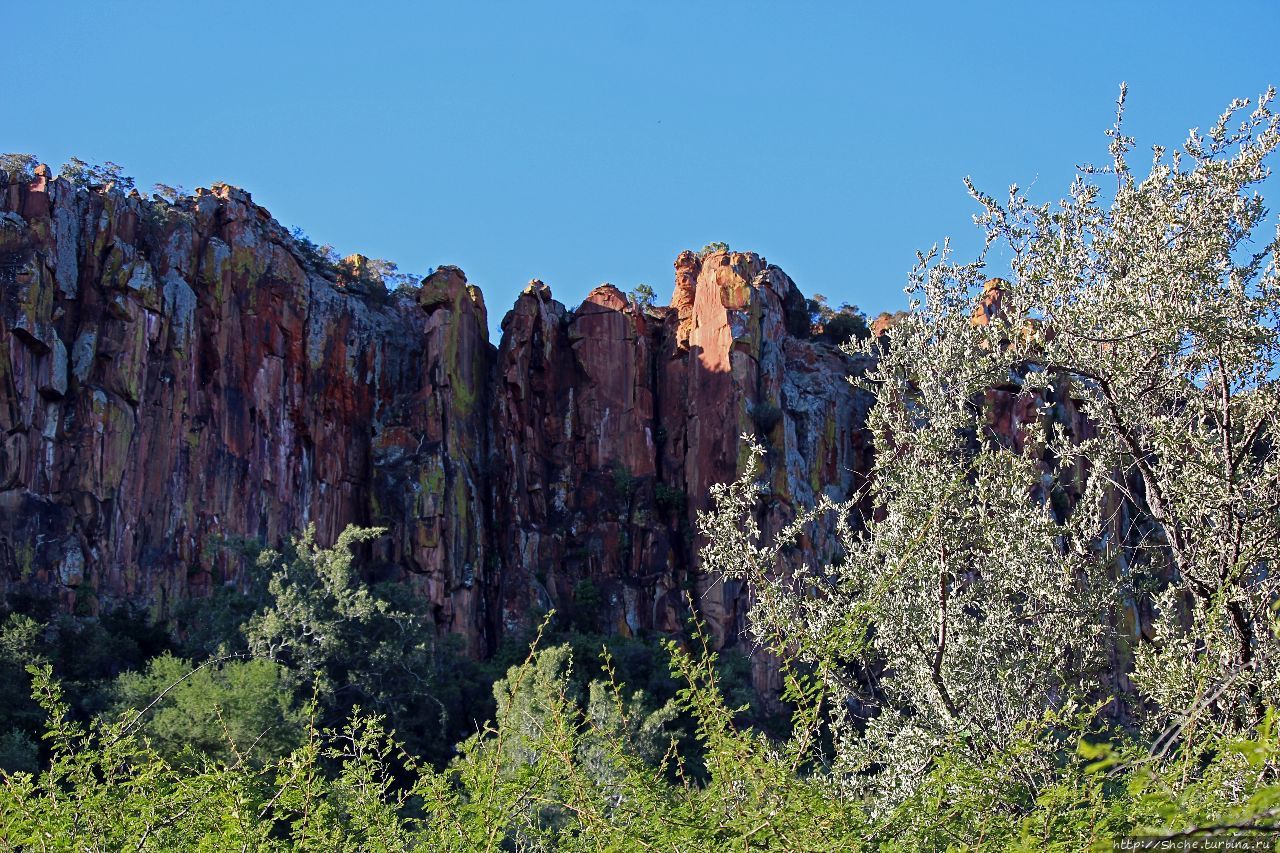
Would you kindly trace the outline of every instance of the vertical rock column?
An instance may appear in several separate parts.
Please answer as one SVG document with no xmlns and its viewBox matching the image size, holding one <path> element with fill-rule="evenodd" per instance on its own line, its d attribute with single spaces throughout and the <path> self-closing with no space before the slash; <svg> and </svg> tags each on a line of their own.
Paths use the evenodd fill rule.
<svg viewBox="0 0 1280 853">
<path fill-rule="evenodd" d="M 472 653 L 486 653 L 492 636 L 487 621 L 498 556 L 489 550 L 486 458 L 490 441 L 490 374 L 493 355 L 488 339 L 487 313 L 481 294 L 457 267 L 442 267 L 425 280 L 416 295 L 422 347 L 409 350 L 390 348 L 382 354 L 380 399 L 374 409 L 371 440 L 372 480 L 370 491 L 371 522 L 389 529 L 375 551 L 386 566 L 407 576 L 431 608 L 438 629 L 464 635 Z"/>
</svg>

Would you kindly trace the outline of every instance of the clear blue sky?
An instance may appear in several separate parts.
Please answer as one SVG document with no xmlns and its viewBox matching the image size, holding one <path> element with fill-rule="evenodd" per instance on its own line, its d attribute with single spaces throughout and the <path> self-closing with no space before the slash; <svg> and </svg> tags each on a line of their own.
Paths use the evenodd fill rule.
<svg viewBox="0 0 1280 853">
<path fill-rule="evenodd" d="M 1143 142 L 1178 143 L 1191 125 L 1208 126 L 1232 96 L 1254 97 L 1269 83 L 1280 83 L 1280 10 L 1274 2 L 1192 3 L 1094 3 L 530 2 L 59 2 L 51 0 L 8 17 L 0 107 L 0 150 L 34 152 L 55 167 L 70 156 L 119 162 L 146 188 L 156 181 L 193 187 L 223 180 L 247 188 L 286 225 L 302 227 L 315 241 L 396 261 L 407 271 L 454 263 L 484 289 L 494 327 L 528 278 L 541 277 L 571 306 L 599 282 L 652 284 L 665 301 L 677 252 L 716 240 L 759 252 L 788 271 L 803 290 L 876 311 L 903 307 L 902 287 L 916 251 L 950 234 L 971 250 L 976 242 L 963 176 L 998 194 L 1014 181 L 1047 198 L 1062 195 L 1078 162 L 1103 159 L 1119 81 L 1130 83 L 1129 130 Z"/>
</svg>

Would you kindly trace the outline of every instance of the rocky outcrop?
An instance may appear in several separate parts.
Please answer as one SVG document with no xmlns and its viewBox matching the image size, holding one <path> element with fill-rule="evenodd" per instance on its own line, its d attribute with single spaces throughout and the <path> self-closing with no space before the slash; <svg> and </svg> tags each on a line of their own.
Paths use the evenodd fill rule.
<svg viewBox="0 0 1280 853">
<path fill-rule="evenodd" d="M 175 602 L 242 579 L 242 561 L 217 544 L 220 538 L 245 537 L 275 544 L 312 522 L 325 542 L 351 522 L 389 527 L 374 549 L 374 563 L 406 576 L 420 589 L 442 628 L 482 634 L 484 606 L 473 577 L 487 557 L 482 468 L 487 439 L 486 379 L 491 361 L 484 304 L 456 269 L 439 270 L 414 294 L 390 296 L 345 292 L 246 192 L 222 185 L 173 206 L 40 177 L 28 186 L 8 186 L 0 235 L 5 310 L 0 318 L 0 576 L 6 589 L 54 593 L 69 607 L 88 609 L 129 602 L 163 616 Z"/>
<path fill-rule="evenodd" d="M 531 617 L 530 602 L 568 610 L 588 628 L 624 633 L 677 630 L 683 624 L 690 594 L 716 636 L 734 642 L 746 628 L 747 590 L 696 572 L 696 512 L 706 508 L 710 485 L 736 477 L 747 459 L 743 433 L 756 435 L 768 448 L 770 498 L 761 520 L 767 532 L 790 522 L 797 506 L 811 504 L 822 489 L 845 499 L 860 485 L 870 460 L 862 426 L 868 400 L 844 380 L 858 365 L 833 348 L 794 336 L 808 327 L 799 291 L 786 275 L 753 254 L 718 252 L 701 259 L 686 252 L 676 262 L 676 296 L 669 308 L 645 311 L 612 286 L 598 287 L 572 312 L 553 300 L 545 284 L 532 281 L 503 322 L 494 417 L 496 530 L 502 531 L 501 573 L 503 622 L 509 628 Z M 774 673 L 765 663 L 758 676 L 766 684 Z"/>
<path fill-rule="evenodd" d="M 742 433 L 755 434 L 768 448 L 770 495 L 761 523 L 774 530 L 823 490 L 841 499 L 857 489 L 870 461 L 862 426 L 868 401 L 844 380 L 859 366 L 832 347 L 809 339 L 803 295 L 783 272 L 752 253 L 722 252 L 678 257 L 671 307 L 644 309 L 611 285 L 600 286 L 572 311 L 554 300 L 547 285 L 532 281 L 503 321 L 500 346 L 490 345 L 484 299 L 457 268 L 441 267 L 418 286 L 389 293 L 352 261 L 341 276 L 306 243 L 295 240 L 242 190 L 221 185 L 170 205 L 106 187 L 81 187 L 42 171 L 31 181 L 0 188 L 0 585 L 7 594 L 53 595 L 65 606 L 91 610 L 130 602 L 163 617 L 178 601 L 245 580 L 248 564 L 219 543 L 239 536 L 275 545 L 310 523 L 326 543 L 350 522 L 387 528 L 365 555 L 370 574 L 411 584 L 441 631 L 463 634 L 479 654 L 553 606 L 585 628 L 631 634 L 680 628 L 690 593 L 719 638 L 730 644 L 742 633 L 748 591 L 697 574 L 695 520 L 712 484 L 736 477 L 745 458 Z M 767 661 L 757 674 L 763 686 L 773 678 Z"/>
</svg>

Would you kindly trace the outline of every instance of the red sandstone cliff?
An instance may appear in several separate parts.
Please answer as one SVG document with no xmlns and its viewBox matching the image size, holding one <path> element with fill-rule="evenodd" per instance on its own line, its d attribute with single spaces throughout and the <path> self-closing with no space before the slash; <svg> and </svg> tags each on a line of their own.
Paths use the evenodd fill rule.
<svg viewBox="0 0 1280 853">
<path fill-rule="evenodd" d="M 808 340 L 804 299 L 787 275 L 752 253 L 681 254 L 671 307 L 642 310 L 611 285 L 599 286 L 577 309 L 566 309 L 541 282 L 532 282 L 503 321 L 500 347 L 489 344 L 484 300 L 457 268 L 441 268 L 416 289 L 394 292 L 342 283 L 241 190 L 222 185 L 171 206 L 107 188 L 83 188 L 41 172 L 32 183 L 0 187 L 0 590 L 56 595 L 67 607 L 96 608 L 129 602 L 163 615 L 177 601 L 241 579 L 246 566 L 215 546 L 218 536 L 246 536 L 275 543 L 313 521 L 323 543 L 351 522 L 387 527 L 368 555 L 371 572 L 412 583 L 441 630 L 462 633 L 479 652 L 551 605 L 614 632 L 670 631 L 682 624 L 684 591 L 697 589 L 704 618 L 729 643 L 742 631 L 747 591 L 696 576 L 694 521 L 711 484 L 735 477 L 743 458 L 740 434 L 755 433 L 767 444 L 771 496 L 761 520 L 774 529 L 823 488 L 842 498 L 858 487 L 869 460 L 862 427 L 868 401 L 843 380 L 857 365 L 829 346 Z"/>
</svg>

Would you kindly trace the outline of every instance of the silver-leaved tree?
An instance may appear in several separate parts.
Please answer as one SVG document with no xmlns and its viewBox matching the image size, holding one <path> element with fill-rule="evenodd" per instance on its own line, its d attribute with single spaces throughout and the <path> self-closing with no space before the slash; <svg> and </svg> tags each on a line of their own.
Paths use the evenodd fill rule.
<svg viewBox="0 0 1280 853">
<path fill-rule="evenodd" d="M 717 511 L 703 518 L 708 569 L 751 580 L 756 595 L 752 629 L 763 643 L 816 664 L 846 701 L 836 724 L 835 769 L 847 785 L 904 797 L 945 750 L 1002 751 L 1049 715 L 1104 715 L 1169 747 L 1210 722 L 1217 733 L 1251 728 L 1280 697 L 1277 637 L 1273 625 L 1280 561 L 1280 374 L 1277 369 L 1280 270 L 1259 188 L 1280 138 L 1271 91 L 1254 107 L 1235 101 L 1208 133 L 1192 132 L 1178 152 L 1156 147 L 1145 178 L 1130 165 L 1134 141 L 1122 132 L 1123 89 L 1107 167 L 1082 167 L 1065 199 L 1033 204 L 1014 185 L 1003 202 L 968 185 L 981 210 L 986 250 L 972 263 L 957 263 L 947 248 L 920 258 L 909 285 L 913 310 L 883 338 L 859 346 L 875 365 L 857 381 L 877 396 L 869 424 L 877 449 L 867 491 L 846 505 L 823 504 L 773 541 L 762 543 L 752 519 L 756 492 L 750 476 L 717 491 Z M 836 538 L 841 559 L 783 579 L 774 571 L 778 549 L 793 536 L 826 528 Z M 1054 773 L 1050 753 L 1029 754 L 1018 771 L 1033 783 Z M 1001 279 L 988 278 L 998 257 Z"/>
</svg>

